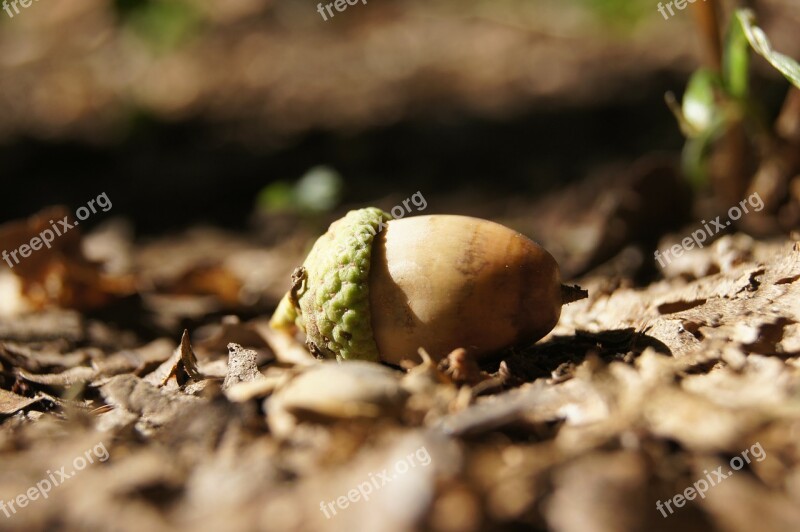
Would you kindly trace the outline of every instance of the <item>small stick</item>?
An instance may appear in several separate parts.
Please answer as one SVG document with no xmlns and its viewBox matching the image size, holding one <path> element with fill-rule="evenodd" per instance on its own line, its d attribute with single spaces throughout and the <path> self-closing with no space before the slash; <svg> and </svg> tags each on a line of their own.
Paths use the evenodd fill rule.
<svg viewBox="0 0 800 532">
<path fill-rule="evenodd" d="M 570 286 L 561 284 L 561 291 L 562 305 L 568 304 L 588 297 L 588 291 L 581 288 L 577 285 Z"/>
<path fill-rule="evenodd" d="M 722 40 L 719 26 L 720 14 L 719 0 L 709 0 L 702 2 L 697 2 L 691 5 L 695 19 L 707 48 L 707 62 L 711 68 L 718 72 L 720 71 L 722 60 Z"/>
</svg>

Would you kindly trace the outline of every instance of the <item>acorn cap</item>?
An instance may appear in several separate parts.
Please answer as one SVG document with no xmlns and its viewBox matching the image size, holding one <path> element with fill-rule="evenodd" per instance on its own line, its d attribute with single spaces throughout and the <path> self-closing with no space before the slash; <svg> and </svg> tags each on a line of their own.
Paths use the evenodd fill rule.
<svg viewBox="0 0 800 532">
<path fill-rule="evenodd" d="M 352 211 L 329 227 L 328 231 L 316 241 L 302 267 L 296 269 L 292 276 L 292 287 L 279 304 L 269 324 L 276 329 L 288 329 L 295 325 L 305 332 L 309 349 L 316 357 L 343 360 L 358 360 L 379 361 L 379 354 L 372 330 L 369 302 L 369 276 L 373 240 L 392 216 L 376 208 L 366 208 Z"/>
</svg>

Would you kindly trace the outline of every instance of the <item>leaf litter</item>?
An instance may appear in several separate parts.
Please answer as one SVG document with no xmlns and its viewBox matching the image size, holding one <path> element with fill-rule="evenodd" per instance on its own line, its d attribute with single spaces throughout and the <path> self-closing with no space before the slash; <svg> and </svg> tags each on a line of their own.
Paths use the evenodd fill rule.
<svg viewBox="0 0 800 532">
<path fill-rule="evenodd" d="M 625 530 L 791 530 L 800 524 L 800 243 L 760 242 L 734 234 L 676 260 L 664 270 L 664 278 L 640 289 L 592 275 L 580 280 L 591 297 L 564 307 L 560 325 L 540 343 L 476 365 L 458 350 L 437 364 L 425 356 L 417 367 L 391 368 L 373 364 L 318 362 L 294 339 L 267 329 L 263 316 L 240 319 L 214 311 L 203 325 L 165 330 L 158 312 L 172 313 L 175 306 L 149 302 L 158 336 L 149 342 L 131 342 L 95 317 L 68 310 L 4 316 L 0 327 L 0 500 L 14 500 L 54 468 L 71 462 L 98 441 L 106 444 L 110 459 L 86 468 L 50 494 L 0 521 L 7 530 L 339 530 L 412 530 L 473 531 L 486 529 Z M 217 284 L 210 269 L 191 277 L 191 264 L 184 263 L 152 285 L 153 295 L 179 300 L 202 285 L 208 298 L 221 291 L 218 308 L 238 309 L 228 274 Z M 655 507 L 758 442 L 766 454 L 665 519 Z M 371 497 L 324 514 L 320 505 L 334 502 L 423 448 L 431 458 L 373 490 Z M 252 253 L 248 246 L 229 242 L 224 254 Z M 104 293 L 127 304 L 126 295 Z"/>
</svg>

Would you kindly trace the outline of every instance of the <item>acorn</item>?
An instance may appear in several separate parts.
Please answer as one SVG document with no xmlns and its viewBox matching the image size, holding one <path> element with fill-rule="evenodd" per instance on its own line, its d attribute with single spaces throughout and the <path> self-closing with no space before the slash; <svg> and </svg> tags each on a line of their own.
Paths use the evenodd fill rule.
<svg viewBox="0 0 800 532">
<path fill-rule="evenodd" d="M 546 335 L 557 324 L 563 304 L 586 297 L 586 290 L 561 285 L 559 268 L 554 258 L 542 247 L 516 231 L 487 220 L 455 215 L 429 215 L 393 220 L 390 215 L 376 208 L 366 208 L 349 212 L 316 241 L 303 265 L 293 272 L 291 288 L 279 304 L 270 322 L 273 328 L 294 331 L 296 327 L 305 333 L 308 349 L 319 358 L 377 361 L 398 365 L 404 359 L 419 361 L 418 349 L 423 348 L 437 361 L 457 348 L 464 348 L 473 357 L 483 357 L 514 346 L 531 344 Z"/>
</svg>

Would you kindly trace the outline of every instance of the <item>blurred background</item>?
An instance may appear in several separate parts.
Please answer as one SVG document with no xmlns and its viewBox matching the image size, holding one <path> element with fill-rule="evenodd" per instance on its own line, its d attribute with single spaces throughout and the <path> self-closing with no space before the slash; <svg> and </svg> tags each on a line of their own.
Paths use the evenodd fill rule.
<svg viewBox="0 0 800 532">
<path fill-rule="evenodd" d="M 277 181 L 294 182 L 316 165 L 326 165 L 343 177 L 341 204 L 360 205 L 394 192 L 404 197 L 418 189 L 431 196 L 430 211 L 493 214 L 596 174 L 614 174 L 646 154 L 677 154 L 682 144 L 681 133 L 664 102 L 665 91 L 682 92 L 689 74 L 703 61 L 703 39 L 688 8 L 665 21 L 654 2 L 617 0 L 455 1 L 374 1 L 353 5 L 325 22 L 313 2 L 250 0 L 211 2 L 187 0 L 77 0 L 69 2 L 37 2 L 12 18 L 0 11 L 0 174 L 7 188 L 0 198 L 0 216 L 6 220 L 28 216 L 44 205 L 59 203 L 76 206 L 104 190 L 114 202 L 113 215 L 129 217 L 139 234 L 155 234 L 201 222 L 241 228 L 247 224 L 261 189 Z M 777 49 L 800 56 L 795 30 L 800 16 L 792 0 L 760 1 L 759 19 Z M 786 92 L 786 81 L 764 64 L 755 69 L 767 114 L 776 116 Z"/>
</svg>

